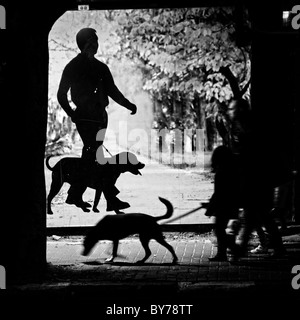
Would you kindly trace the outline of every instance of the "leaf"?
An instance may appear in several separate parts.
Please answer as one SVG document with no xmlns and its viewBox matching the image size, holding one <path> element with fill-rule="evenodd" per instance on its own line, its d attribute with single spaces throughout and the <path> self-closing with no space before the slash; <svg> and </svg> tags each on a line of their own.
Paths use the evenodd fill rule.
<svg viewBox="0 0 300 320">
<path fill-rule="evenodd" d="M 176 34 L 177 33 L 181 32 L 184 28 L 184 24 L 182 23 L 178 23 L 180 24 L 177 24 L 171 28 L 171 32 Z"/>
<path fill-rule="evenodd" d="M 166 50 L 170 52 L 171 53 L 172 53 L 178 50 L 177 48 L 178 47 L 172 44 L 171 45 L 167 45 L 166 48 Z"/>
<path fill-rule="evenodd" d="M 226 42 L 228 38 L 228 32 L 226 31 L 224 31 L 221 33 L 221 37 L 222 41 Z"/>
</svg>

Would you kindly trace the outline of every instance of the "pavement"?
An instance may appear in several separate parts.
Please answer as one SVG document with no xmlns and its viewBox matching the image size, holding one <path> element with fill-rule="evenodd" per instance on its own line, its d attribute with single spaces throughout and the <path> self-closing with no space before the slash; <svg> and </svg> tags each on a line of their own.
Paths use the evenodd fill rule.
<svg viewBox="0 0 300 320">
<path fill-rule="evenodd" d="M 234 307 L 241 306 L 261 305 L 269 311 L 284 305 L 285 315 L 300 303 L 300 226 L 291 223 L 281 234 L 288 254 L 280 258 L 271 258 L 271 252 L 263 254 L 251 254 L 237 261 L 219 262 L 212 262 L 208 259 L 216 254 L 217 247 L 212 231 L 213 221 L 205 216 L 202 209 L 169 225 L 164 225 L 165 236 L 168 243 L 172 245 L 179 259 L 178 264 L 172 265 L 170 252 L 153 240 L 150 242 L 151 256 L 143 266 L 135 263 L 143 256 L 144 252 L 138 238 L 134 235 L 121 241 L 119 248 L 119 255 L 112 264 L 104 262 L 111 252 L 111 243 L 107 241 L 100 241 L 89 256 L 85 257 L 81 255 L 84 233 L 106 214 L 114 214 L 105 212 L 105 199 L 99 205 L 100 213 L 85 213 L 76 207 L 65 204 L 66 187 L 53 202 L 54 216 L 47 216 L 47 257 L 48 267 L 43 277 L 26 282 L 13 284 L 6 291 L 6 297 L 28 302 L 51 303 L 76 306 L 87 304 L 91 306 L 97 305 L 99 317 L 114 319 L 125 315 L 130 318 L 149 319 L 156 317 L 173 319 L 198 317 L 206 310 L 216 314 L 221 301 Z M 213 184 L 203 172 L 197 172 L 196 168 L 187 170 L 173 169 L 154 162 L 147 162 L 142 176 L 125 175 L 118 180 L 118 187 L 121 191 L 120 199 L 130 202 L 131 207 L 124 212 L 143 212 L 153 215 L 160 215 L 164 213 L 164 206 L 156 197 L 161 196 L 170 200 L 174 206 L 174 218 L 198 206 L 200 202 L 209 198 L 213 190 Z M 249 250 L 259 243 L 255 233 L 249 244 Z M 85 199 L 92 202 L 94 191 L 88 189 Z M 46 187 L 48 192 L 51 178 L 46 168 Z M 52 158 L 53 164 L 58 159 Z M 271 298 L 272 304 L 266 303 Z"/>
<path fill-rule="evenodd" d="M 171 262 L 171 254 L 154 240 L 150 242 L 151 256 L 144 265 L 135 264 L 144 254 L 141 244 L 135 236 L 121 240 L 119 248 L 119 255 L 112 264 L 104 261 L 110 255 L 112 247 L 110 241 L 100 241 L 88 257 L 81 256 L 83 237 L 77 236 L 60 237 L 56 236 L 48 237 L 47 244 L 47 256 L 48 265 L 44 278 L 22 283 L 14 284 L 7 289 L 7 298 L 17 304 L 21 302 L 27 306 L 32 304 L 44 306 L 51 311 L 52 307 L 56 310 L 60 307 L 66 308 L 68 315 L 79 312 L 78 308 L 86 311 L 93 310 L 96 305 L 100 320 L 111 313 L 115 316 L 125 308 L 140 308 L 140 314 L 135 316 L 131 314 L 129 318 L 148 319 L 155 317 L 174 319 L 182 318 L 187 319 L 198 318 L 208 312 L 215 315 L 224 311 L 238 315 L 245 310 L 263 315 L 264 311 L 269 318 L 274 313 L 282 312 L 287 317 L 299 308 L 300 294 L 300 226 L 290 225 L 283 234 L 283 241 L 288 254 L 280 258 L 272 258 L 271 252 L 264 254 L 250 254 L 236 262 L 211 262 L 208 258 L 214 256 L 217 249 L 214 237 L 211 233 L 204 234 L 169 232 L 165 233 L 166 239 L 174 248 L 179 260 L 174 266 Z M 258 244 L 255 236 L 250 242 L 249 249 Z M 158 306 L 166 308 L 159 311 Z M 217 309 L 224 305 L 226 309 Z M 172 308 L 169 315 L 167 308 Z M 180 305 L 181 311 L 177 313 Z"/>
</svg>

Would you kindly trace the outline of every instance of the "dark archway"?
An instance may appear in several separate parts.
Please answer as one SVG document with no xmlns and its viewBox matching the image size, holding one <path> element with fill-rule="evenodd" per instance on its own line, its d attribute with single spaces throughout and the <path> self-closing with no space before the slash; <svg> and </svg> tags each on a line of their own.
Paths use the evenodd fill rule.
<svg viewBox="0 0 300 320">
<path fill-rule="evenodd" d="M 7 28 L 5 35 L 1 34 L 6 44 L 2 51 L 5 56 L 6 64 L 4 76 L 4 84 L 1 89 L 1 109 L 6 111 L 2 119 L 5 130 L 3 134 L 4 168 L 8 175 L 5 179 L 5 188 L 7 193 L 4 198 L 9 207 L 5 212 L 4 227 L 7 232 L 1 243 L 1 259 L 0 264 L 5 266 L 7 270 L 8 282 L 25 281 L 29 276 L 42 274 L 47 265 L 46 256 L 46 202 L 44 172 L 44 150 L 46 138 L 46 129 L 48 94 L 48 33 L 55 20 L 68 9 L 76 8 L 78 2 L 69 0 L 62 5 L 61 1 L 46 1 L 41 8 L 36 8 L 33 3 L 15 2 L 5 4 L 7 15 Z M 299 35 L 293 33 L 288 36 L 276 31 L 281 23 L 282 7 L 273 5 L 272 8 L 251 7 L 253 24 L 257 29 L 257 33 L 253 33 L 253 108 L 259 110 L 258 125 L 259 134 L 271 139 L 270 150 L 275 156 L 279 150 L 292 168 L 296 160 L 294 141 L 286 148 L 293 151 L 287 154 L 284 149 L 277 149 L 292 135 L 298 136 L 291 128 L 299 128 L 294 111 L 299 104 L 296 92 L 296 86 L 299 82 L 299 64 L 296 57 L 299 52 Z M 132 1 L 106 1 L 99 3 L 98 8 L 119 7 L 135 7 Z M 213 5 L 205 1 L 195 3 L 188 1 L 192 5 Z M 285 104 L 284 121 L 282 121 L 281 106 Z M 296 202 L 296 216 L 299 222 L 299 206 Z M 236 1 L 226 1 L 226 5 L 235 5 Z M 273 169 L 280 173 L 280 163 Z M 219 1 L 214 1 L 215 5 L 225 5 Z M 265 75 L 268 79 L 261 75 L 261 70 L 265 70 Z M 274 86 L 279 94 L 274 96 Z M 168 1 L 163 1 L 164 6 L 168 6 Z M 289 68 L 284 67 L 289 60 Z M 294 61 L 290 58 L 294 53 Z"/>
<path fill-rule="evenodd" d="M 5 51 L 5 74 L 3 96 L 1 93 L 1 104 L 5 114 L 3 121 L 7 123 L 3 137 L 6 145 L 5 167 L 9 169 L 6 185 L 6 198 L 11 207 L 5 217 L 4 224 L 7 231 L 1 250 L 1 264 L 6 267 L 7 283 L 22 281 L 33 275 L 37 276 L 43 272 L 46 266 L 46 202 L 43 159 L 45 146 L 48 97 L 48 33 L 54 21 L 72 5 L 72 1 L 67 2 L 63 6 L 56 1 L 45 3 L 38 14 L 34 4 L 10 3 L 6 4 L 7 20 Z"/>
</svg>

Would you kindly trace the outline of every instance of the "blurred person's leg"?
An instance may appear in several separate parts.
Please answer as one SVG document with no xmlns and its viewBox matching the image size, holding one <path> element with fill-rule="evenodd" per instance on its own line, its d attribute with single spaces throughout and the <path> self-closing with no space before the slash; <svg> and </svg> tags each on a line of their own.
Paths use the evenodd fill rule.
<svg viewBox="0 0 300 320">
<path fill-rule="evenodd" d="M 216 216 L 215 219 L 215 225 L 214 229 L 215 235 L 217 239 L 217 254 L 213 257 L 208 259 L 211 261 L 226 261 L 227 259 L 227 252 L 226 254 L 228 244 L 226 230 L 228 222 L 228 218 L 225 218 L 221 216 Z"/>
</svg>

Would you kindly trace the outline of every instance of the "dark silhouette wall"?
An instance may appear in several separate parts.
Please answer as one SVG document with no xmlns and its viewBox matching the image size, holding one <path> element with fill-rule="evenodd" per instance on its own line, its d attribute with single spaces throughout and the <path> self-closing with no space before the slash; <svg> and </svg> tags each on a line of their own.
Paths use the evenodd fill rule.
<svg viewBox="0 0 300 320">
<path fill-rule="evenodd" d="M 297 150 L 299 142 L 299 110 L 300 102 L 298 90 L 300 82 L 300 66 L 299 62 L 300 54 L 300 32 L 293 31 L 292 28 L 286 29 L 282 28 L 282 14 L 283 8 L 291 10 L 292 6 L 286 3 L 285 7 L 279 3 L 270 5 L 251 7 L 252 27 L 252 67 L 251 98 L 255 116 L 256 130 L 260 138 L 257 147 L 257 157 L 261 157 L 265 170 L 275 182 L 283 180 L 289 173 L 294 172 L 295 183 L 294 196 L 294 205 L 296 222 L 299 223 L 299 197 L 297 197 L 297 189 L 299 195 L 299 154 Z"/>
<path fill-rule="evenodd" d="M 44 173 L 44 154 L 46 138 L 47 111 L 48 99 L 48 34 L 54 22 L 69 7 L 57 7 L 53 1 L 44 4 L 40 10 L 27 3 L 9 3 L 5 4 L 7 15 L 7 28 L 5 32 L 5 43 L 1 43 L 5 61 L 4 86 L 1 93 L 1 108 L 4 112 L 2 118 L 5 131 L 3 135 L 4 146 L 4 167 L 7 174 L 4 184 L 6 201 L 9 207 L 3 218 L 3 224 L 5 237 L 1 243 L 1 259 L 0 263 L 6 267 L 8 283 L 24 280 L 29 276 L 37 276 L 43 272 L 46 266 L 46 199 Z"/>
</svg>

